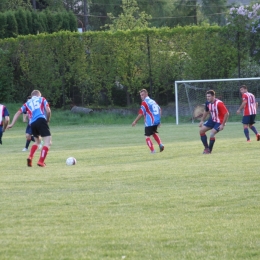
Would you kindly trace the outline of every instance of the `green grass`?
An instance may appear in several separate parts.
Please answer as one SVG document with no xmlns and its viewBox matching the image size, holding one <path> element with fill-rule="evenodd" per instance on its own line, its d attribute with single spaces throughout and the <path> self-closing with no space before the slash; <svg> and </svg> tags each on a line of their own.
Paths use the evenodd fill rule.
<svg viewBox="0 0 260 260">
<path fill-rule="evenodd" d="M 245 142 L 241 123 L 228 123 L 225 129 L 217 135 L 214 151 L 209 155 L 202 155 L 203 148 L 199 137 L 197 124 L 176 125 L 172 124 L 163 124 L 159 131 L 166 150 L 162 153 L 150 154 L 144 139 L 142 122 L 133 128 L 130 120 L 128 125 L 97 125 L 51 126 L 53 144 L 46 160 L 47 168 L 36 167 L 39 151 L 30 169 L 26 165 L 26 153 L 21 152 L 25 142 L 24 127 L 16 127 L 4 133 L 3 144 L 0 148 L 1 161 L 0 166 L 0 260 L 41 259 L 232 259 L 260 259 L 260 162 L 259 158 L 260 144 L 251 133 L 252 143 Z M 76 166 L 65 166 L 65 159 L 73 155 L 78 161 Z"/>
</svg>

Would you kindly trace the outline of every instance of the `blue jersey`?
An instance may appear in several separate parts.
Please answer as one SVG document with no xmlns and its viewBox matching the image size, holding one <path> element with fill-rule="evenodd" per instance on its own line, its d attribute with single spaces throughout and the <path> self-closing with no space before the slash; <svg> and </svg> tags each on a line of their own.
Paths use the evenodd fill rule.
<svg viewBox="0 0 260 260">
<path fill-rule="evenodd" d="M 0 126 L 4 125 L 3 124 L 3 119 L 7 116 L 9 116 L 9 113 L 6 107 L 5 106 L 0 104 Z"/>
<path fill-rule="evenodd" d="M 49 106 L 48 102 L 47 101 L 44 97 L 40 97 L 34 96 L 26 102 L 20 109 L 21 112 L 24 113 L 28 113 L 29 123 L 30 124 L 34 122 L 39 118 L 45 118 L 46 120 L 45 111 L 47 106 Z"/>
<path fill-rule="evenodd" d="M 148 97 L 147 97 L 142 101 L 140 111 L 139 109 L 139 114 L 141 114 L 144 116 L 145 120 L 145 126 L 150 126 L 159 125 L 160 123 L 160 112 L 161 110 L 158 104 L 152 99 Z"/>
</svg>

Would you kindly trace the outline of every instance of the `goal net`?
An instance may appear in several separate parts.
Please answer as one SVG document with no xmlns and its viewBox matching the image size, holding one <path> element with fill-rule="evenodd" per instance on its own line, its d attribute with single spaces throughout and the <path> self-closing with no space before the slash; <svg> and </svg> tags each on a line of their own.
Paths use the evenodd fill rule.
<svg viewBox="0 0 260 260">
<path fill-rule="evenodd" d="M 216 92 L 216 97 L 224 102 L 228 109 L 230 114 L 229 121 L 237 122 L 241 121 L 241 115 L 236 115 L 237 110 L 241 104 L 242 100 L 241 101 L 240 86 L 245 84 L 248 88 L 248 91 L 254 94 L 256 98 L 256 100 L 260 103 L 260 78 L 258 77 L 256 78 L 243 78 L 223 79 L 201 80 L 191 80 L 175 81 L 175 104 L 176 124 L 183 123 L 192 123 L 200 121 L 204 110 L 204 106 L 206 99 L 206 91 L 212 89 Z M 260 104 L 259 105 L 260 110 Z"/>
</svg>

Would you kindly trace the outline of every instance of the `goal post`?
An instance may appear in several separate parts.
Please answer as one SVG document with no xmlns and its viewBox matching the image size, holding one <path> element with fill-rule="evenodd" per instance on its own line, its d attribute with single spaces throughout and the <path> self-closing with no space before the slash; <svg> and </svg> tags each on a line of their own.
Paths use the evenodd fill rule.
<svg viewBox="0 0 260 260">
<path fill-rule="evenodd" d="M 185 80 L 175 81 L 175 106 L 176 122 L 177 126 L 180 122 L 181 117 L 185 123 L 189 122 L 194 123 L 195 120 L 200 120 L 204 109 L 204 105 L 206 100 L 206 90 L 213 89 L 216 93 L 216 97 L 223 101 L 227 107 L 231 115 L 233 114 L 241 104 L 241 96 L 239 90 L 239 86 L 244 85 L 248 86 L 248 91 L 254 94 L 256 98 L 260 100 L 260 77 L 256 77 L 252 78 L 239 78 L 219 79 L 197 80 Z M 236 117 L 232 120 L 236 121 Z M 241 120 L 241 115 L 238 119 Z"/>
</svg>

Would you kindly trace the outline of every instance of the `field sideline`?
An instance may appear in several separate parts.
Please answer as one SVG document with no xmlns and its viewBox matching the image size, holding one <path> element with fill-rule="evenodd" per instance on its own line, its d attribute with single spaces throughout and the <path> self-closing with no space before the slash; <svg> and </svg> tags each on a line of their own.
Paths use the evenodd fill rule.
<svg viewBox="0 0 260 260">
<path fill-rule="evenodd" d="M 260 259 L 260 144 L 250 130 L 252 142 L 246 143 L 241 123 L 228 123 L 224 130 L 217 135 L 213 153 L 209 155 L 202 155 L 203 148 L 200 140 L 198 124 L 187 124 L 183 125 L 163 124 L 159 131 L 166 150 L 159 154 L 155 141 L 156 154 L 150 154 L 143 135 L 143 126 L 141 122 L 135 127 L 131 127 L 131 121 L 128 125 L 113 125 L 51 126 L 53 144 L 46 160 L 47 168 L 41 168 L 36 165 L 39 155 L 37 151 L 32 168 L 26 166 L 27 153 L 21 151 L 25 144 L 24 127 L 17 126 L 3 134 L 3 144 L 0 148 L 1 159 L 0 168 L 0 207 L 0 260 L 83 259 L 242 259 Z M 66 166 L 65 161 L 68 156 L 74 156 L 77 160 L 77 166 Z M 259 121 L 255 126 L 260 130 Z"/>
</svg>

